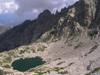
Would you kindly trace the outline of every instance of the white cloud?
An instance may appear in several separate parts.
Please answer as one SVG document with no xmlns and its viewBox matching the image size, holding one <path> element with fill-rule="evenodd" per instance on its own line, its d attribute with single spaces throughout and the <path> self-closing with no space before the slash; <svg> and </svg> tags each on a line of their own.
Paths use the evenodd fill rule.
<svg viewBox="0 0 100 75">
<path fill-rule="evenodd" d="M 62 0 L 65 2 L 67 0 Z"/>
<path fill-rule="evenodd" d="M 13 6 L 14 2 L 8 2 L 4 3 L 5 7 L 9 9 L 11 6 L 12 4 Z"/>
<path fill-rule="evenodd" d="M 31 12 L 36 13 L 38 13 L 38 11 L 39 10 L 35 9 Z"/>
<path fill-rule="evenodd" d="M 0 9 L 0 15 L 2 13 L 2 9 Z"/>
<path fill-rule="evenodd" d="M 0 9 L 2 9 L 2 12 L 0 10 L 0 13 L 14 13 L 18 8 L 18 5 L 15 4 L 14 0 L 0 0 Z"/>
<path fill-rule="evenodd" d="M 19 8 L 18 5 L 15 5 L 15 9 L 17 10 Z"/>
<path fill-rule="evenodd" d="M 5 10 L 5 13 L 8 13 L 8 10 Z"/>
<path fill-rule="evenodd" d="M 59 8 L 53 8 L 54 12 L 55 11 Z"/>
</svg>

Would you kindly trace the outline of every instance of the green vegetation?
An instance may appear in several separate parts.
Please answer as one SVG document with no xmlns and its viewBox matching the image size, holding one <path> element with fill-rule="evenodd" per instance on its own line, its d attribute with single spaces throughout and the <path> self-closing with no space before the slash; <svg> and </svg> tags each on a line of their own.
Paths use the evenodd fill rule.
<svg viewBox="0 0 100 75">
<path fill-rule="evenodd" d="M 35 69 L 30 69 L 29 72 L 35 72 Z"/>
<path fill-rule="evenodd" d="M 30 70 L 27 71 L 29 72 L 33 72 L 37 74 L 35 75 L 42 75 L 48 73 L 50 74 L 51 71 L 54 71 L 58 73 L 58 74 L 62 74 L 63 75 L 69 73 L 66 71 L 59 71 L 64 69 L 68 67 L 53 67 L 55 68 L 48 67 L 44 67 L 38 66 L 38 67 L 30 69 Z"/>
<path fill-rule="evenodd" d="M 18 47 L 17 47 L 13 50 L 18 50 L 20 48 Z"/>
<path fill-rule="evenodd" d="M 61 58 L 58 58 L 53 61 L 61 60 Z"/>
<path fill-rule="evenodd" d="M 25 53 L 25 50 L 22 50 L 18 53 L 21 54 Z"/>
<path fill-rule="evenodd" d="M 60 72 L 60 70 L 67 68 L 68 67 L 56 67 L 52 68 L 48 67 L 41 67 L 43 68 L 39 67 L 35 67 L 37 68 L 30 69 L 29 72 L 34 72 L 38 74 L 38 75 L 42 75 L 48 73 L 50 73 L 50 71 L 54 71 L 58 73 L 59 74 L 67 74 L 69 72 L 65 71 L 61 72 L 63 71 Z"/>
<path fill-rule="evenodd" d="M 62 72 L 64 71 L 58 73 L 63 75 L 64 74 L 68 74 L 68 72 L 66 71 Z"/>
<path fill-rule="evenodd" d="M 66 71 L 63 72 L 63 71 L 60 72 L 61 69 L 64 69 L 68 67 L 60 67 L 62 68 L 58 67 L 54 67 L 53 70 L 54 71 L 58 72 L 58 74 L 68 74 L 68 72 Z"/>
<path fill-rule="evenodd" d="M 57 42 L 58 41 L 58 37 L 54 36 L 54 39 L 53 37 L 52 42 Z"/>
<path fill-rule="evenodd" d="M 88 35 L 92 40 L 93 36 L 96 36 L 98 33 L 98 31 L 96 30 L 92 30 L 88 32 Z"/>
<path fill-rule="evenodd" d="M 90 35 L 94 32 L 93 31 L 89 31 L 88 33 L 88 37 L 92 40 L 92 36 Z"/>
<path fill-rule="evenodd" d="M 1 71 L 0 69 L 0 75 L 3 75 Z"/>
<path fill-rule="evenodd" d="M 94 45 L 96 46 L 93 46 L 89 52 L 84 55 L 85 56 L 86 56 L 91 53 L 96 49 L 98 48 L 98 45 Z"/>
<path fill-rule="evenodd" d="M 35 53 L 37 52 L 33 49 L 30 50 L 34 53 Z"/>
<path fill-rule="evenodd" d="M 53 27 L 50 31 L 50 34 L 54 35 L 55 31 L 55 29 Z"/>
<path fill-rule="evenodd" d="M 91 37 L 91 35 L 93 32 L 94 31 L 89 31 L 88 34 L 89 37 Z"/>
<path fill-rule="evenodd" d="M 24 50 L 20 50 L 19 54 L 22 54 L 26 52 L 30 53 L 29 48 L 30 50 L 30 47 L 26 47 Z"/>
<path fill-rule="evenodd" d="M 42 48 L 38 48 L 37 52 L 38 51 L 44 52 L 44 49 Z"/>
<path fill-rule="evenodd" d="M 52 36 L 50 33 L 46 38 L 42 39 L 42 42 L 46 42 L 50 40 Z"/>
<path fill-rule="evenodd" d="M 66 62 L 64 61 L 59 63 L 56 65 L 60 65 Z"/>
<path fill-rule="evenodd" d="M 78 40 L 75 41 L 78 42 L 79 42 L 79 38 Z"/>
<path fill-rule="evenodd" d="M 31 48 L 27 47 L 26 46 L 26 50 L 29 50 Z"/>
<path fill-rule="evenodd" d="M 7 57 L 6 59 L 7 61 L 11 61 L 12 60 L 11 57 Z"/>
<path fill-rule="evenodd" d="M 7 68 L 12 68 L 8 65 L 5 65 L 2 67 Z"/>
<path fill-rule="evenodd" d="M 5 75 L 13 75 L 13 73 L 11 72 L 4 72 Z"/>
<path fill-rule="evenodd" d="M 74 64 L 76 62 L 73 62 L 68 65 L 69 66 L 70 66 Z"/>
<path fill-rule="evenodd" d="M 44 52 L 45 48 L 48 48 L 45 46 L 43 46 L 37 49 L 37 51 L 39 51 Z"/>
<path fill-rule="evenodd" d="M 50 70 L 53 68 L 45 67 L 40 68 L 42 67 L 37 67 L 33 69 L 28 70 L 30 71 L 28 72 L 33 72 L 38 73 L 35 75 L 42 75 L 48 73 L 50 73 Z"/>
<path fill-rule="evenodd" d="M 2 54 L 0 54 L 0 56 L 1 58 Z"/>
<path fill-rule="evenodd" d="M 77 45 L 73 48 L 76 49 L 80 47 L 82 45 L 80 44 Z"/>
<path fill-rule="evenodd" d="M 61 60 L 61 58 L 58 58 L 58 60 Z"/>
<path fill-rule="evenodd" d="M 5 60 L 3 61 L 7 62 L 11 62 L 12 60 L 10 56 L 9 57 L 5 57 Z"/>
<path fill-rule="evenodd" d="M 98 45 L 94 45 L 96 46 L 92 47 L 89 53 L 89 54 L 92 53 L 96 48 L 97 50 Z"/>
<path fill-rule="evenodd" d="M 76 34 L 72 35 L 70 40 L 74 40 L 78 35 L 79 34 Z"/>
<path fill-rule="evenodd" d="M 60 70 L 60 68 L 58 67 L 54 67 L 53 71 L 59 72 Z"/>
<path fill-rule="evenodd" d="M 68 46 L 72 46 L 73 45 L 68 43 Z"/>
<path fill-rule="evenodd" d="M 11 56 L 11 55 L 14 56 L 14 52 L 12 51 L 8 52 L 8 55 Z"/>
<path fill-rule="evenodd" d="M 76 49 L 80 47 L 80 45 L 81 47 L 83 43 L 81 42 L 79 43 L 77 44 L 79 45 L 74 46 L 74 49 Z"/>
<path fill-rule="evenodd" d="M 0 65 L 2 65 L 2 62 L 0 62 Z"/>
<path fill-rule="evenodd" d="M 64 69 L 68 67 L 67 66 L 65 67 L 60 67 L 60 69 Z"/>
<path fill-rule="evenodd" d="M 100 70 L 100 67 L 96 68 L 94 70 L 87 74 L 85 75 L 91 75 L 91 74 L 96 72 Z"/>
</svg>

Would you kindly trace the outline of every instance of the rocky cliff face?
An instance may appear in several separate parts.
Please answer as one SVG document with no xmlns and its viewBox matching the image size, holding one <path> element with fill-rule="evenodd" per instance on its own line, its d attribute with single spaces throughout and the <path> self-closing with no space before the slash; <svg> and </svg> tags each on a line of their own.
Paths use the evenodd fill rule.
<svg viewBox="0 0 100 75">
<path fill-rule="evenodd" d="M 81 33 L 82 32 L 86 29 L 84 28 L 98 29 L 98 28 L 100 25 L 100 1 L 98 0 L 81 0 L 77 2 L 74 5 L 70 6 L 67 8 L 62 9 L 61 12 L 57 12 L 55 15 L 53 14 L 48 10 L 46 10 L 41 13 L 40 14 L 37 19 L 33 20 L 34 21 L 27 20 L 21 24 L 8 31 L 0 36 L 0 51 L 9 50 L 19 46 L 28 44 L 35 41 L 37 39 L 43 34 L 47 31 L 52 30 L 50 29 L 54 28 L 53 34 L 51 35 L 58 36 L 58 38 L 62 39 L 67 38 L 72 35 Z"/>
<path fill-rule="evenodd" d="M 10 25 L 6 26 L 3 26 L 1 23 L 0 25 L 0 34 L 1 34 L 7 31 L 8 30 L 9 30 L 14 27 Z"/>
<path fill-rule="evenodd" d="M 64 16 L 60 17 L 56 26 L 56 31 L 59 36 L 63 38 L 66 36 L 67 36 L 67 37 L 71 35 L 80 33 L 80 32 L 84 31 L 84 28 L 98 29 L 98 28 L 100 25 L 99 21 L 100 21 L 99 17 L 100 17 L 99 13 L 100 14 L 99 10 L 100 10 L 99 6 L 100 8 L 100 1 L 98 0 L 81 0 L 77 2 L 73 5 L 71 6 L 70 6 L 67 8 L 65 9 L 64 7 L 65 12 L 62 13 L 61 11 L 59 14 L 64 14 Z"/>
</svg>

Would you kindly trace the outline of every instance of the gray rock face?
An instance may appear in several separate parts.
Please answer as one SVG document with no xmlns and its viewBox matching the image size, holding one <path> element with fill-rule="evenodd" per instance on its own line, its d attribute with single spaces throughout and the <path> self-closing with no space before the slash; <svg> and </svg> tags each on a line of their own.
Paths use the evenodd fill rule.
<svg viewBox="0 0 100 75">
<path fill-rule="evenodd" d="M 99 19 L 100 15 L 100 0 L 81 0 L 75 4 L 76 10 L 77 11 L 76 14 L 78 15 L 76 15 L 78 18 L 77 22 L 78 20 L 80 24 L 80 25 L 92 28 L 95 27 L 99 26 L 100 24 L 99 25 L 100 17 Z"/>
<path fill-rule="evenodd" d="M 9 30 L 14 27 L 10 25 L 6 26 L 3 26 L 1 23 L 0 25 L 0 34 L 1 34 L 7 31 L 8 30 Z"/>
<path fill-rule="evenodd" d="M 81 0 L 77 2 L 73 5 L 71 7 L 70 5 L 67 9 L 65 8 L 63 9 L 61 13 L 63 14 L 62 17 L 60 17 L 56 26 L 56 34 L 57 34 L 60 36 L 58 37 L 65 38 L 65 36 L 67 37 L 71 35 L 81 33 L 83 30 L 84 32 L 84 27 L 93 29 L 97 29 L 100 25 L 100 20 L 99 16 L 100 17 L 99 13 L 100 9 L 99 6 L 100 8 L 100 1 L 98 0 Z"/>
<path fill-rule="evenodd" d="M 67 38 L 71 35 L 78 34 L 82 32 L 83 30 L 84 32 L 84 27 L 88 28 L 97 29 L 100 25 L 100 1 L 98 0 L 81 0 L 77 2 L 73 5 L 68 7 L 69 8 L 64 8 L 60 11 L 62 12 L 57 12 L 55 15 L 51 14 L 52 13 L 48 10 L 46 10 L 39 14 L 38 18 L 32 21 L 28 20 L 27 20 L 21 24 L 17 26 L 16 26 L 10 30 L 6 32 L 0 36 L 0 51 L 3 51 L 12 49 L 20 46 L 29 44 L 29 43 L 33 42 L 39 38 L 40 38 L 40 36 L 54 27 L 54 31 L 52 35 L 57 36 L 59 36 L 60 39 Z"/>
</svg>

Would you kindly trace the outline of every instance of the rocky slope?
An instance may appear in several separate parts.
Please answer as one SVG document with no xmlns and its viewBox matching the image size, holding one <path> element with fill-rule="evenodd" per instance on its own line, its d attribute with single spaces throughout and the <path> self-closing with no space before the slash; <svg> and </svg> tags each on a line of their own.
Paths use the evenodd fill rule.
<svg viewBox="0 0 100 75">
<path fill-rule="evenodd" d="M 38 41 L 30 45 L 23 46 L 13 49 L 9 51 L 7 51 L 0 53 L 0 69 L 3 70 L 5 75 L 100 75 L 100 38 L 98 35 L 95 39 L 91 40 L 87 35 L 87 31 L 85 31 L 72 39 L 71 37 L 69 41 L 67 41 L 64 39 L 59 41 L 59 40 L 54 41 L 52 40 L 52 42 L 43 42 L 45 41 L 38 42 Z M 17 60 L 21 58 L 33 58 L 37 56 L 42 57 L 45 62 L 46 60 L 46 63 L 44 65 L 38 66 L 34 68 L 32 68 L 24 72 L 21 72 L 13 69 L 12 65 L 11 67 L 13 61 Z M 51 40 L 53 38 L 49 39 Z"/>
<path fill-rule="evenodd" d="M 1 34 L 7 31 L 8 30 L 9 30 L 14 26 L 9 25 L 7 26 L 3 26 L 1 23 L 0 26 L 0 34 Z"/>
</svg>

